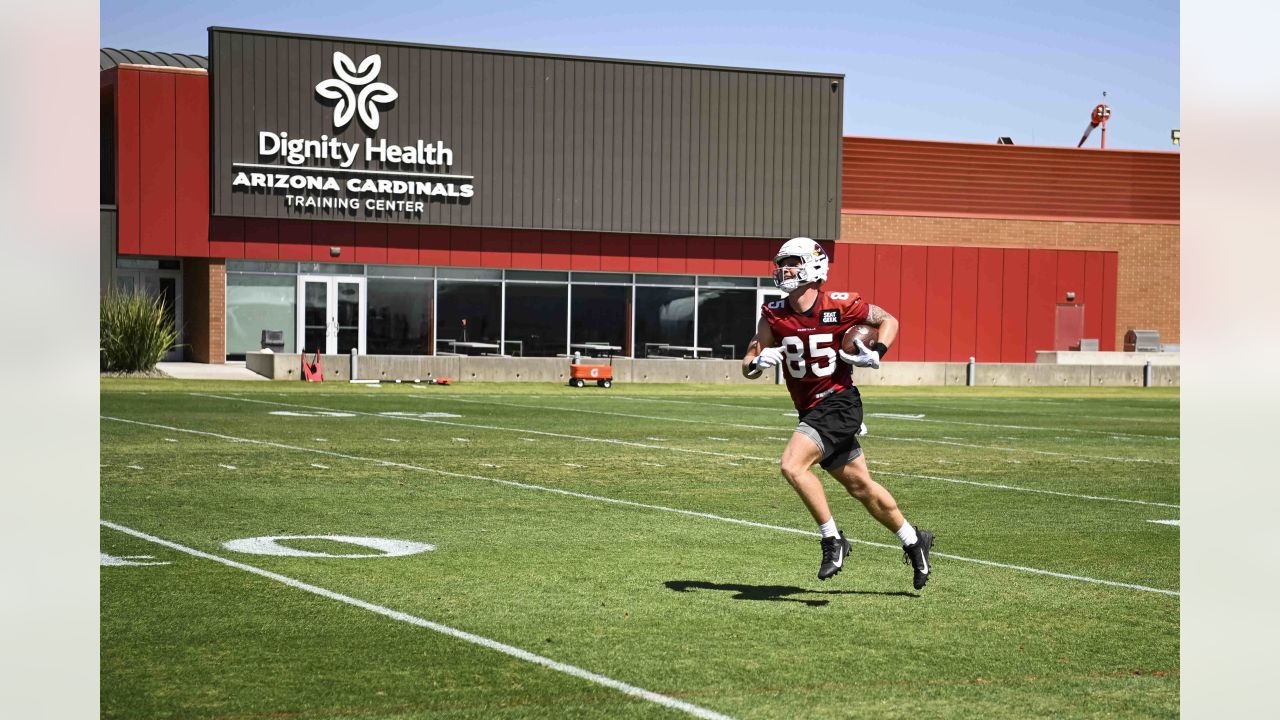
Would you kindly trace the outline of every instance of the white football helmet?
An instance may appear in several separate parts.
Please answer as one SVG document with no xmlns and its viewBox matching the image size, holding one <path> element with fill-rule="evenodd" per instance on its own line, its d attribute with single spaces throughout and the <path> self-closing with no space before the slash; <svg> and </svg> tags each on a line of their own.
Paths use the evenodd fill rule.
<svg viewBox="0 0 1280 720">
<path fill-rule="evenodd" d="M 773 280 L 778 288 L 789 293 L 802 285 L 826 280 L 830 263 L 828 255 L 816 241 L 807 237 L 796 237 L 784 243 L 779 249 L 774 258 L 776 267 Z M 786 278 L 784 270 L 778 263 L 789 257 L 799 258 L 801 262 L 794 277 Z"/>
</svg>

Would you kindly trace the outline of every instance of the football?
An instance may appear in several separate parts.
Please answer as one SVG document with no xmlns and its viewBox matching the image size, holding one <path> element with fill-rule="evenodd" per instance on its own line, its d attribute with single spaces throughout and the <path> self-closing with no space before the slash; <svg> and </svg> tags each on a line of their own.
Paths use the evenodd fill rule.
<svg viewBox="0 0 1280 720">
<path fill-rule="evenodd" d="M 874 326 L 863 324 L 858 324 L 850 328 L 843 336 L 841 342 L 841 347 L 843 351 L 851 355 L 859 352 L 855 344 L 855 340 L 861 340 L 864 346 L 870 349 L 873 344 L 878 341 L 878 328 Z"/>
</svg>

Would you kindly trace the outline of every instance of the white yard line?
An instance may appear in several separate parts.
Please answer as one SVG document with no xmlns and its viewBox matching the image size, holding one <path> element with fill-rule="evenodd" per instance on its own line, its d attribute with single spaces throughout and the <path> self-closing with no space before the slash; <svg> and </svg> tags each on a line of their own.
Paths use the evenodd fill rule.
<svg viewBox="0 0 1280 720">
<path fill-rule="evenodd" d="M 1180 440 L 1180 436 L 1174 436 L 1118 432 L 1106 430 L 1094 430 L 1078 428 L 981 423 L 949 420 L 923 419 L 883 418 L 887 420 L 896 420 L 904 422 L 920 422 L 959 425 L 964 426 L 985 427 L 1040 431 L 1070 432 L 1153 440 L 1174 441 Z M 651 398 L 640 398 L 621 396 L 609 396 L 610 400 L 623 400 L 672 403 L 705 406 L 730 407 L 739 410 L 779 410 L 775 407 L 768 407 L 726 404 Z"/>
<path fill-rule="evenodd" d="M 922 479 L 932 479 L 994 489 L 1054 495 L 1094 501 L 1106 501 L 1135 504 L 1144 504 L 1180 508 L 1176 505 L 1154 502 L 1043 490 L 1003 484 L 920 475 L 902 475 Z M 649 445 L 617 440 L 546 432 L 520 428 L 520 432 L 547 435 L 561 438 L 664 450 L 668 451 L 774 463 L 775 459 L 744 455 L 738 455 L 676 447 L 667 445 Z M 355 410 L 343 410 L 358 415 L 396 420 L 406 420 L 507 432 L 515 431 L 515 429 L 496 426 L 475 425 L 411 416 L 392 416 Z M 314 410 L 330 410 L 322 407 L 199 393 L 190 393 L 190 395 L 231 401 L 300 408 Z"/>
<path fill-rule="evenodd" d="M 1096 496 L 999 484 L 927 475 L 903 473 L 884 470 L 877 470 L 878 474 L 893 476 L 978 486 L 990 488 L 1065 497 L 1088 500 L 1124 503 L 1180 509 L 1179 505 L 1166 503 L 1100 496 Z"/>
<path fill-rule="evenodd" d="M 467 403 L 504 407 L 559 411 L 580 414 L 591 414 L 670 422 L 699 424 L 757 430 L 786 430 L 790 428 L 773 425 L 757 425 L 685 418 L 654 416 L 586 409 L 455 398 L 427 398 L 423 396 L 415 395 L 411 397 L 436 401 Z M 888 436 L 876 433 L 873 438 L 894 441 L 928 443 L 1006 452 L 1035 454 L 1054 457 L 1079 458 L 1124 462 L 1178 465 L 1181 461 L 1128 457 L 1103 456 L 985 445 L 929 439 Z M 707 437 L 713 440 L 725 439 Z M 661 440 L 653 437 L 649 440 Z"/>
<path fill-rule="evenodd" d="M 102 526 L 190 555 L 254 574 L 321 597 L 350 605 L 395 620 L 434 631 L 453 638 L 505 654 L 565 674 L 619 691 L 631 696 L 708 720 L 734 720 L 727 716 L 693 704 L 635 686 L 504 643 L 304 582 L 290 577 L 193 548 L 105 520 L 99 520 Z"/>
<path fill-rule="evenodd" d="M 817 532 L 785 527 L 688 510 L 588 494 L 561 489 L 484 476 L 460 473 L 312 448 L 292 446 L 272 441 L 259 440 L 110 416 L 99 416 L 105 420 L 220 439 L 232 442 L 244 443 L 373 463 L 450 477 L 480 480 L 506 486 L 539 491 L 611 504 L 668 512 L 746 526 L 814 537 L 820 536 Z M 931 553 L 934 556 L 989 566 L 1095 584 L 1125 588 L 1172 596 L 1181 596 L 1175 591 L 1069 574 L 942 553 Z M 900 546 L 849 538 L 851 541 L 870 546 L 899 550 Z"/>
<path fill-rule="evenodd" d="M 735 459 L 742 459 L 762 461 L 772 461 L 763 457 L 673 447 L 610 439 L 534 430 L 530 429 L 462 423 L 429 418 L 402 416 L 391 416 L 354 410 L 349 410 L 352 414 L 384 419 L 420 422 L 466 428 L 492 430 L 503 432 L 528 434 L 647 449 L 661 449 L 670 451 Z M 319 410 L 326 409 L 316 406 L 305 405 L 201 393 L 188 393 L 193 396 L 212 398 L 230 401 Z M 470 442 L 463 438 L 454 438 L 455 440 Z"/>
</svg>

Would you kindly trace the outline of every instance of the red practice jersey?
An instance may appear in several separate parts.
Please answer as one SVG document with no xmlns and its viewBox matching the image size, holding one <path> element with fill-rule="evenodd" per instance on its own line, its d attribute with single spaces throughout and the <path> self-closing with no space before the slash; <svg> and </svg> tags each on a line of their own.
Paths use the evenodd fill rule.
<svg viewBox="0 0 1280 720">
<path fill-rule="evenodd" d="M 785 354 L 781 366 L 796 409 L 803 410 L 813 407 L 828 396 L 852 387 L 851 366 L 839 359 L 838 352 L 842 335 L 854 325 L 865 322 L 869 315 L 868 304 L 855 292 L 831 292 L 820 290 L 818 300 L 808 312 L 800 313 L 793 310 L 786 298 L 765 303 L 762 308 L 762 315 Z"/>
</svg>

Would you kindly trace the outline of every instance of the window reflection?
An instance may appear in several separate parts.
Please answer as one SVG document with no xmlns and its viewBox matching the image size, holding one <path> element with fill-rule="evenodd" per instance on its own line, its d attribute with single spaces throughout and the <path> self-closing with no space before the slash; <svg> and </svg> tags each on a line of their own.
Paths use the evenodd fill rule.
<svg viewBox="0 0 1280 720">
<path fill-rule="evenodd" d="M 568 301 L 568 285 L 527 285 L 508 283 L 506 293 L 506 343 L 505 354 L 527 356 L 546 357 L 566 353 L 566 316 Z"/>
<path fill-rule="evenodd" d="M 636 357 L 662 355 L 682 356 L 691 351 L 683 349 L 693 345 L 694 294 L 693 288 L 637 287 L 635 315 Z"/>
<path fill-rule="evenodd" d="M 499 353 L 499 339 L 501 323 L 501 288 L 500 283 L 439 281 L 436 338 L 437 351 L 474 355 Z"/>
<path fill-rule="evenodd" d="M 730 359 L 742 358 L 748 343 L 755 332 L 756 290 L 710 289 L 700 289 L 698 297 L 698 345 L 711 348 L 711 354 L 715 357 Z"/>
<path fill-rule="evenodd" d="M 592 344 L 622 348 L 611 352 L 628 356 L 631 287 L 622 286 L 575 285 L 573 286 L 570 342 L 574 344 Z"/>
<path fill-rule="evenodd" d="M 430 326 L 432 294 L 432 281 L 426 280 L 369 278 L 367 289 L 367 325 L 366 332 L 367 350 L 368 354 L 419 355 L 430 354 Z"/>
</svg>

